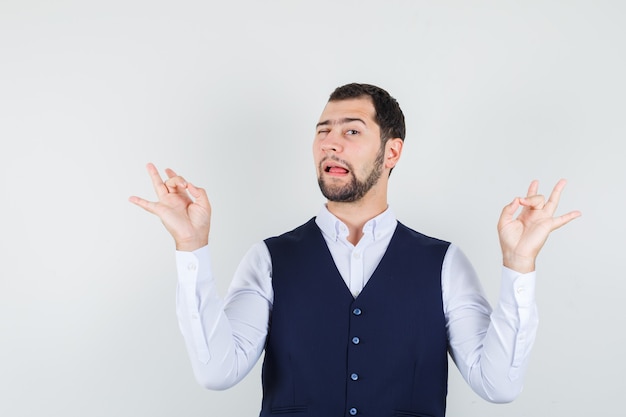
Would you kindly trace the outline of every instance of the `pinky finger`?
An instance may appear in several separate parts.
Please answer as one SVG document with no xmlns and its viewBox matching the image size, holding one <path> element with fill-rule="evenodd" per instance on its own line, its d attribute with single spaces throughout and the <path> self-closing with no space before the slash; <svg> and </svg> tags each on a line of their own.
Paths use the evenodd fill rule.
<svg viewBox="0 0 626 417">
<path fill-rule="evenodd" d="M 570 212 L 555 218 L 554 219 L 553 226 L 554 224 L 553 230 L 557 229 L 563 226 L 573 220 L 583 215 L 580 211 L 572 211 Z"/>
<path fill-rule="evenodd" d="M 131 196 L 128 201 L 136 205 L 153 214 L 156 214 L 154 209 L 155 203 L 141 198 L 136 196 Z"/>
</svg>

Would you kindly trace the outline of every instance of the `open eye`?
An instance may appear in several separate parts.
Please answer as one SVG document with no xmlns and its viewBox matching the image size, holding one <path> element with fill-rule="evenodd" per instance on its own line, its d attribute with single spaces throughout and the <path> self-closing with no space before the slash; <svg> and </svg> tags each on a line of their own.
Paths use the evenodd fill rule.
<svg viewBox="0 0 626 417">
<path fill-rule="evenodd" d="M 346 131 L 346 134 L 349 135 L 356 135 L 360 132 L 354 129 L 350 129 Z"/>
</svg>

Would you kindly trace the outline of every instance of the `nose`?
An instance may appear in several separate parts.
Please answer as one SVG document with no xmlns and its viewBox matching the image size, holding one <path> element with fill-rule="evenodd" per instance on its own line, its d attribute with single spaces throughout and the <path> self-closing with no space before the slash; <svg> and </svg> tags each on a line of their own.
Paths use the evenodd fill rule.
<svg viewBox="0 0 626 417">
<path fill-rule="evenodd" d="M 341 152 L 342 146 L 340 140 L 340 135 L 337 134 L 334 129 L 325 134 L 327 135 L 321 139 L 321 150 L 324 152 Z"/>
<path fill-rule="evenodd" d="M 323 140 L 321 148 L 322 150 L 322 151 L 326 152 L 331 151 L 336 152 L 337 150 L 336 144 L 324 141 Z"/>
</svg>

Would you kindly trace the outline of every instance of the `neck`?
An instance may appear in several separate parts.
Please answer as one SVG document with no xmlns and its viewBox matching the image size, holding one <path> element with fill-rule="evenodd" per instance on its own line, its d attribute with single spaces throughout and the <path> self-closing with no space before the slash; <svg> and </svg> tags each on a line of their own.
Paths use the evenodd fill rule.
<svg viewBox="0 0 626 417">
<path fill-rule="evenodd" d="M 377 216 L 386 210 L 388 206 L 386 197 L 386 193 L 382 196 L 368 195 L 357 201 L 348 203 L 344 202 L 338 202 L 328 201 L 327 206 L 328 210 L 345 224 L 349 228 L 348 241 L 355 246 L 363 236 L 363 228 L 366 222 Z"/>
</svg>

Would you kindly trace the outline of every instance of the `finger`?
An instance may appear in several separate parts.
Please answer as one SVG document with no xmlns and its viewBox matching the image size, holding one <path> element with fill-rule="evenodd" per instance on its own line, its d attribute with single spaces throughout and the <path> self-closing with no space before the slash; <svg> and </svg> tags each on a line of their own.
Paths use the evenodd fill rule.
<svg viewBox="0 0 626 417">
<path fill-rule="evenodd" d="M 176 172 L 169 168 L 167 168 L 166 167 L 165 172 L 168 177 L 169 178 L 173 178 L 177 176 Z"/>
<path fill-rule="evenodd" d="M 500 218 L 498 222 L 498 229 L 511 222 L 517 210 L 520 206 L 520 198 L 515 198 L 514 200 L 503 208 Z"/>
<path fill-rule="evenodd" d="M 539 210 L 545 208 L 545 197 L 542 195 L 531 195 L 531 196 L 520 199 L 520 204 L 526 208 L 534 210 Z"/>
<path fill-rule="evenodd" d="M 187 187 L 187 182 L 183 177 L 179 176 L 175 176 L 168 178 L 164 183 L 170 193 L 175 192 L 185 191 Z"/>
<path fill-rule="evenodd" d="M 538 188 L 539 184 L 538 180 L 533 180 L 529 186 L 526 197 L 530 197 L 538 194 Z"/>
<path fill-rule="evenodd" d="M 195 203 L 210 210 L 210 203 L 206 191 L 202 188 L 197 187 L 191 183 L 187 183 L 188 189 L 190 193 L 195 200 Z"/>
<path fill-rule="evenodd" d="M 563 190 L 567 183 L 566 179 L 562 179 L 558 181 L 550 195 L 546 205 L 550 207 L 555 212 L 559 203 L 561 194 Z"/>
<path fill-rule="evenodd" d="M 168 179 L 164 181 L 165 186 L 167 187 L 169 192 L 175 192 L 179 190 L 183 190 L 187 188 L 187 183 L 183 177 L 179 176 L 176 172 L 169 168 L 165 168 L 165 172 L 168 177 Z"/>
<path fill-rule="evenodd" d="M 153 214 L 157 214 L 155 212 L 154 206 L 155 208 L 156 203 L 152 202 L 136 196 L 132 196 L 128 198 L 130 202 L 136 205 Z"/>
<path fill-rule="evenodd" d="M 167 194 L 168 190 L 159 174 L 157 169 L 154 164 L 148 163 L 146 168 L 151 178 L 152 183 L 155 191 L 159 199 L 161 199 L 163 195 Z"/>
<path fill-rule="evenodd" d="M 573 220 L 581 216 L 582 214 L 581 212 L 576 210 L 560 216 L 553 219 L 553 226 L 552 230 L 555 230 L 559 228 Z"/>
</svg>

